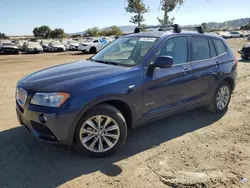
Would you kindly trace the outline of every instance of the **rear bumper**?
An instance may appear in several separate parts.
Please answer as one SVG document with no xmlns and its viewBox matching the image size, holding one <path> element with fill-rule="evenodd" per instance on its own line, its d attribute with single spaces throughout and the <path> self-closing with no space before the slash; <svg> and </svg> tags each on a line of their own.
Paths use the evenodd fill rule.
<svg viewBox="0 0 250 188">
<path fill-rule="evenodd" d="M 66 145 L 72 145 L 72 140 L 73 139 L 69 138 L 69 133 L 75 117 L 77 113 L 71 113 L 73 112 L 67 113 L 46 113 L 42 106 L 41 108 L 35 107 L 33 110 L 32 107 L 22 108 L 17 102 L 16 104 L 16 111 L 18 120 L 21 125 L 22 125 L 39 140 L 50 143 L 54 143 Z M 42 116 L 48 117 L 46 122 L 42 122 Z M 39 109 L 39 111 L 36 110 Z"/>
</svg>

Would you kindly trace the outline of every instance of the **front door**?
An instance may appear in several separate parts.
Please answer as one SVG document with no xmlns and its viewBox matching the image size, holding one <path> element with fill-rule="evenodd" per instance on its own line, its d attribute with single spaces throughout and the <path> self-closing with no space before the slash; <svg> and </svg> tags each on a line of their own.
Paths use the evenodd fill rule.
<svg viewBox="0 0 250 188">
<path fill-rule="evenodd" d="M 165 41 L 157 51 L 150 63 L 153 64 L 157 57 L 162 56 L 171 56 L 174 60 L 174 65 L 170 68 L 156 68 L 151 76 L 147 75 L 148 70 L 145 71 L 144 101 L 144 107 L 143 109 L 144 115 L 151 115 L 163 112 L 172 109 L 190 102 L 194 88 L 193 82 L 192 67 L 188 62 L 188 38 L 183 36 L 178 37 L 173 37 Z"/>
</svg>

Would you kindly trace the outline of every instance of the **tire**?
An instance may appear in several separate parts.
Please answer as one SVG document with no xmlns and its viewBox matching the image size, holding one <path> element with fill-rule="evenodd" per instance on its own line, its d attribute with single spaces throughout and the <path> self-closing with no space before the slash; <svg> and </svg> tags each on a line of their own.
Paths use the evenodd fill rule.
<svg viewBox="0 0 250 188">
<path fill-rule="evenodd" d="M 90 54 L 95 54 L 97 51 L 98 50 L 94 47 L 91 47 L 89 51 Z"/>
<path fill-rule="evenodd" d="M 108 156 L 122 147 L 126 140 L 127 136 L 127 125 L 125 120 L 121 112 L 116 108 L 110 105 L 106 104 L 103 104 L 96 106 L 91 109 L 85 114 L 83 116 L 79 122 L 76 128 L 74 138 L 75 145 L 78 150 L 82 153 L 86 154 L 93 157 L 104 157 Z M 106 124 L 106 129 L 98 132 L 97 123 L 100 117 L 100 123 L 104 128 L 109 117 L 110 123 Z M 108 135 L 116 135 L 116 138 L 109 137 Z M 87 122 L 92 122 L 91 126 Z M 113 129 L 113 130 L 106 131 L 104 130 Z M 91 133 L 85 131 L 83 130 L 91 131 Z M 93 145 L 92 150 L 91 147 L 92 143 Z M 109 139 L 106 141 L 107 137 Z M 108 142 L 111 141 L 111 145 L 110 142 Z M 102 142 L 102 144 L 99 143 Z"/>
<path fill-rule="evenodd" d="M 219 85 L 216 90 L 212 98 L 210 103 L 207 107 L 208 110 L 214 113 L 222 113 L 226 111 L 230 102 L 231 98 L 231 94 L 232 90 L 231 87 L 228 82 L 227 82 L 223 80 Z M 217 101 L 219 96 L 219 92 L 220 92 L 222 88 L 227 88 L 228 90 L 228 95 L 223 96 L 225 97 L 224 99 L 226 100 L 227 98 L 227 102 L 226 103 L 223 99 L 223 104 L 226 104 L 223 107 L 219 105 L 219 102 Z M 227 96 L 229 97 L 226 97 Z"/>
</svg>

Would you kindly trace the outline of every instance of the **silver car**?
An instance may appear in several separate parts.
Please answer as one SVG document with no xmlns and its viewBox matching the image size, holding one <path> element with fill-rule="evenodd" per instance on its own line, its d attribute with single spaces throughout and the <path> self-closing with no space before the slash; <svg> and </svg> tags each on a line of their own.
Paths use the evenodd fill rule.
<svg viewBox="0 0 250 188">
<path fill-rule="evenodd" d="M 25 44 L 24 42 L 23 49 L 26 53 L 43 53 L 43 49 L 41 45 L 37 42 L 26 42 Z"/>
<path fill-rule="evenodd" d="M 62 52 L 66 51 L 66 49 L 65 45 L 64 45 L 59 41 L 54 41 L 50 43 L 49 42 L 48 48 L 49 52 Z"/>
</svg>

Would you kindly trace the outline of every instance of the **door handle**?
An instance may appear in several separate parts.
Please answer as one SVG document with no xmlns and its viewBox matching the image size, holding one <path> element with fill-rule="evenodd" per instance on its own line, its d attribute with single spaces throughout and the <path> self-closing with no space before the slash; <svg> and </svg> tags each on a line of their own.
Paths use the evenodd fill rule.
<svg viewBox="0 0 250 188">
<path fill-rule="evenodd" d="M 219 61 L 216 61 L 215 64 L 217 68 L 219 65 Z"/>
</svg>

